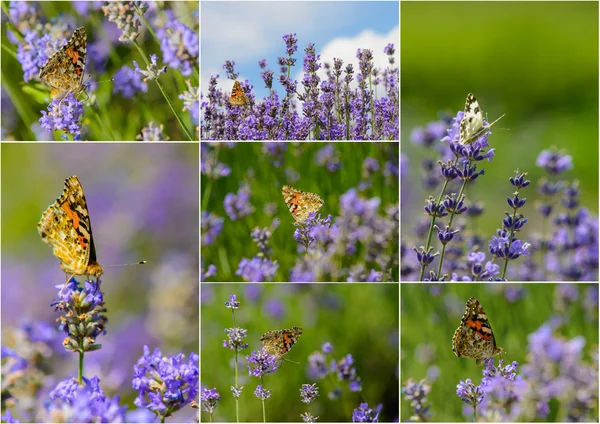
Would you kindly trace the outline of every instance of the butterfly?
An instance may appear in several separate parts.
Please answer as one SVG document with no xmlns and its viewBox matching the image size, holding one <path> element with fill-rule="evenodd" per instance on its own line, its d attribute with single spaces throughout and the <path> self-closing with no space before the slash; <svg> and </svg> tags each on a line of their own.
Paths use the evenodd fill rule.
<svg viewBox="0 0 600 424">
<path fill-rule="evenodd" d="M 471 144 L 486 133 L 490 128 L 504 116 L 504 114 L 490 124 L 486 125 L 484 123 L 481 109 L 477 100 L 473 94 L 469 93 L 467 97 L 465 105 L 464 116 L 460 123 L 460 135 L 459 144 Z"/>
<path fill-rule="evenodd" d="M 243 90 L 239 81 L 235 81 L 232 92 L 229 102 L 233 105 L 240 106 L 246 106 L 249 102 L 248 98 Z"/>
<path fill-rule="evenodd" d="M 466 303 L 466 311 L 462 318 L 461 323 L 455 332 L 452 341 L 452 349 L 457 357 L 464 357 L 476 359 L 476 365 L 482 365 L 486 359 L 489 359 L 501 353 L 503 348 L 497 346 L 493 332 L 487 317 L 479 301 L 472 296 Z"/>
<path fill-rule="evenodd" d="M 64 190 L 60 197 L 44 211 L 37 227 L 42 240 L 51 246 L 54 254 L 60 261 L 60 268 L 66 273 L 70 273 L 71 277 L 75 275 L 95 276 L 98 280 L 104 271 L 97 260 L 89 213 L 86 200 L 82 186 L 77 176 L 70 176 L 65 181 Z"/>
<path fill-rule="evenodd" d="M 324 203 L 322 199 L 319 195 L 299 190 L 287 185 L 282 187 L 282 194 L 287 207 L 295 219 L 297 223 L 304 224 L 306 221 L 310 212 L 317 213 Z"/>
<path fill-rule="evenodd" d="M 41 69 L 39 74 L 39 78 L 54 88 L 49 96 L 53 99 L 58 98 L 62 100 L 70 93 L 77 95 L 85 90 L 86 87 L 82 84 L 86 65 L 86 53 L 87 39 L 84 27 L 79 27 L 73 33 L 71 39 L 50 57 Z"/>
<path fill-rule="evenodd" d="M 295 345 L 302 334 L 302 329 L 294 325 L 291 329 L 270 331 L 262 335 L 261 340 L 263 344 L 263 349 L 270 354 L 274 356 L 277 360 L 281 360 Z"/>
</svg>

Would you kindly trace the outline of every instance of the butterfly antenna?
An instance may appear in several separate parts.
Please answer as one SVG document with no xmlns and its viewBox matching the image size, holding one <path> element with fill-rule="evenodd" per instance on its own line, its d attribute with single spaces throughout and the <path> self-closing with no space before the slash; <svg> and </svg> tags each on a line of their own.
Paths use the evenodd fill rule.
<svg viewBox="0 0 600 424">
<path fill-rule="evenodd" d="M 123 266 L 138 265 L 145 264 L 148 262 L 146 261 L 139 261 L 139 262 L 123 264 L 105 265 L 105 267 L 119 267 Z"/>
<path fill-rule="evenodd" d="M 286 361 L 289 362 L 296 364 L 300 365 L 299 364 L 301 363 L 293 361 L 286 358 L 282 358 Z"/>
<path fill-rule="evenodd" d="M 507 114 L 504 114 L 502 115 L 494 121 L 485 127 L 488 129 L 492 126 Z"/>
</svg>

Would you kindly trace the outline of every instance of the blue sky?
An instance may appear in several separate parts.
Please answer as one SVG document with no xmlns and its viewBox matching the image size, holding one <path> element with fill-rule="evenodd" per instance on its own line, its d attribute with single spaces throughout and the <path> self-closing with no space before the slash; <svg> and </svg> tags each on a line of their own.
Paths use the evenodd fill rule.
<svg viewBox="0 0 600 424">
<path fill-rule="evenodd" d="M 356 55 L 357 48 L 367 48 L 373 50 L 375 66 L 384 69 L 387 65 L 387 57 L 382 50 L 389 43 L 393 43 L 396 49 L 396 67 L 399 63 L 399 3 L 395 1 L 301 1 L 202 1 L 201 6 L 201 78 L 202 93 L 206 93 L 210 76 L 220 74 L 218 87 L 230 92 L 233 81 L 227 80 L 223 67 L 226 60 L 235 60 L 235 69 L 241 81 L 249 80 L 254 87 L 254 94 L 259 99 L 269 94 L 260 76 L 259 60 L 266 59 L 268 64 L 267 68 L 278 74 L 277 57 L 285 55 L 285 45 L 282 35 L 295 32 L 298 40 L 298 49 L 295 55 L 297 65 L 292 69 L 291 78 L 301 80 L 304 49 L 308 43 L 314 43 L 317 54 L 321 54 L 321 62 L 333 63 L 333 57 L 342 58 L 345 64 L 354 63 L 355 74 L 358 69 Z M 280 95 L 284 90 L 277 81 L 273 85 Z"/>
</svg>

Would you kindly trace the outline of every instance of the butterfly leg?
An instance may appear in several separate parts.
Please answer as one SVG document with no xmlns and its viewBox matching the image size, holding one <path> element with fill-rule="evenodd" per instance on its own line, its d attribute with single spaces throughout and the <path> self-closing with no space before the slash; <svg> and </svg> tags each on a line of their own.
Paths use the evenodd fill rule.
<svg viewBox="0 0 600 424">
<path fill-rule="evenodd" d="M 59 293 L 59 296 L 62 295 L 63 292 L 69 281 L 74 277 L 75 273 L 72 273 L 70 277 L 66 280 L 64 285 L 63 286 L 63 287 Z M 68 275 L 67 273 L 66 275 Z"/>
</svg>

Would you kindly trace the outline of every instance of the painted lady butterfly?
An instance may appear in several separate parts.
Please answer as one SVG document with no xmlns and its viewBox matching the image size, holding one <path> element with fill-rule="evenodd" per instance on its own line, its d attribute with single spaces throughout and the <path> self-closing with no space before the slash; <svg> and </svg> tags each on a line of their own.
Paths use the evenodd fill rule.
<svg viewBox="0 0 600 424">
<path fill-rule="evenodd" d="M 60 197 L 51 205 L 44 212 L 38 225 L 38 230 L 43 241 L 51 246 L 54 254 L 60 261 L 60 268 L 66 273 L 72 274 L 68 281 L 74 275 L 90 275 L 98 278 L 103 274 L 103 269 L 97 261 L 89 214 L 86 201 L 81 183 L 76 176 L 71 176 L 65 180 L 64 190 Z"/>
<path fill-rule="evenodd" d="M 299 190 L 287 185 L 282 187 L 282 193 L 285 202 L 290 212 L 291 212 L 297 223 L 304 224 L 306 221 L 310 212 L 317 213 L 324 203 L 322 199 L 319 195 Z"/>
<path fill-rule="evenodd" d="M 486 125 L 484 123 L 481 109 L 477 100 L 473 94 L 469 93 L 467 97 L 465 105 L 464 116 L 460 123 L 460 136 L 459 143 L 464 144 L 471 144 L 486 133 L 489 129 L 505 115 L 503 115 L 490 124 Z"/>
<path fill-rule="evenodd" d="M 472 296 L 466 303 L 466 311 L 462 318 L 460 325 L 455 332 L 452 341 L 452 349 L 457 357 L 464 357 L 476 359 L 476 365 L 482 365 L 486 359 L 489 359 L 501 353 L 503 348 L 497 346 L 493 332 L 486 315 L 479 301 Z"/>
<path fill-rule="evenodd" d="M 261 340 L 263 343 L 263 349 L 270 354 L 274 356 L 277 360 L 281 360 L 295 345 L 302 334 L 302 329 L 294 325 L 291 329 L 270 331 L 262 335 Z"/>
<path fill-rule="evenodd" d="M 82 84 L 86 63 L 86 33 L 84 27 L 79 27 L 74 32 L 70 40 L 50 57 L 40 71 L 39 77 L 48 84 L 54 88 L 49 96 L 53 99 L 58 98 L 62 100 L 70 93 L 77 95 L 85 90 L 86 87 Z"/>
<path fill-rule="evenodd" d="M 243 90 L 239 81 L 235 81 L 230 99 L 230 102 L 232 105 L 243 106 L 247 105 L 249 102 L 248 98 Z"/>
</svg>

